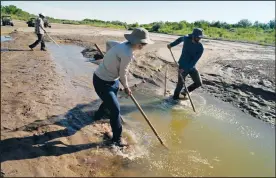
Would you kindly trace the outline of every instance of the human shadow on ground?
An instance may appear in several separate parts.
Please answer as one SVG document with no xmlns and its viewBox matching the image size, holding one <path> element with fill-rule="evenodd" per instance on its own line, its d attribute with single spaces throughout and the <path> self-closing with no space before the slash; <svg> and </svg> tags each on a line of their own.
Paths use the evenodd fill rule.
<svg viewBox="0 0 276 178">
<path fill-rule="evenodd" d="M 67 128 L 69 132 L 69 136 L 74 134 L 81 129 L 86 126 L 94 123 L 95 122 L 93 116 L 94 112 L 98 109 L 102 101 L 98 99 L 86 104 L 80 104 L 76 105 L 76 106 L 68 111 L 64 114 L 57 115 L 53 115 L 44 120 L 37 120 L 24 126 L 15 129 L 12 131 L 26 131 L 31 132 L 35 130 L 38 130 L 39 127 L 41 127 L 49 125 L 56 125 L 61 126 Z M 121 105 L 121 114 L 124 115 L 134 111 L 137 110 L 137 109 L 135 105 Z M 147 108 L 147 106 L 146 106 L 142 108 Z"/>
<path fill-rule="evenodd" d="M 99 98 L 89 103 L 81 104 L 76 105 L 76 106 L 68 111 L 64 114 L 51 116 L 44 120 L 37 120 L 31 123 L 26 125 L 19 128 L 14 129 L 13 131 L 27 131 L 31 132 L 38 129 L 40 127 L 48 125 L 58 125 L 67 128 L 70 133 L 68 134 L 72 135 L 78 131 L 82 128 L 93 123 L 94 121 L 93 115 L 94 113 L 99 107 L 102 102 Z M 121 109 L 121 113 L 122 115 L 126 115 L 130 113 L 138 110 L 136 106 L 131 104 L 121 104 L 120 109 Z M 161 103 L 161 101 L 154 101 L 154 102 L 147 104 L 143 104 L 141 107 L 145 110 L 150 110 L 156 108 L 157 105 Z M 121 96 L 118 97 L 121 98 Z"/>
<path fill-rule="evenodd" d="M 58 125 L 66 128 L 65 129 L 43 133 L 42 135 L 35 135 L 26 137 L 16 138 L 9 138 L 1 141 L 1 163 L 10 160 L 15 160 L 30 159 L 39 157 L 44 156 L 59 156 L 64 154 L 68 154 L 92 148 L 99 147 L 104 147 L 109 146 L 104 142 L 86 144 L 72 145 L 67 145 L 59 141 L 50 141 L 58 138 L 71 136 L 84 127 L 95 122 L 100 122 L 98 121 L 94 121 L 93 114 L 98 108 L 101 103 L 101 100 L 95 100 L 87 104 L 79 104 L 74 107 L 64 114 L 58 115 L 54 115 L 44 120 L 37 120 L 31 123 L 19 128 L 12 130 L 13 131 L 24 131 L 31 132 L 37 130 L 41 127 L 48 125 Z M 130 106 L 126 105 L 121 107 L 123 115 L 134 111 L 138 109 L 134 105 Z M 142 108 L 147 109 L 149 106 L 146 105 Z M 63 145 L 62 147 L 56 146 L 60 144 Z"/>
<path fill-rule="evenodd" d="M 25 137 L 21 138 L 12 138 L 1 140 L 1 163 L 6 162 L 4 161 L 19 160 L 37 158 L 43 156 L 61 156 L 59 155 L 74 153 L 79 151 L 97 147 L 105 147 L 107 146 L 104 142 L 84 144 L 74 145 L 67 145 L 60 141 L 56 141 L 48 142 L 52 139 L 68 135 L 68 129 L 63 129 L 65 130 L 60 130 L 56 131 L 48 132 L 42 135 Z M 56 146 L 60 144 L 63 147 Z"/>
<path fill-rule="evenodd" d="M 74 134 L 79 130 L 87 125 L 92 124 L 94 121 L 91 115 L 92 110 L 86 111 L 82 111 L 85 107 L 89 107 L 99 105 L 101 101 L 97 100 L 87 104 L 82 104 L 78 105 L 71 109 L 67 113 L 60 115 L 56 115 L 52 116 L 45 120 L 37 120 L 32 123 L 16 129 L 12 131 L 26 131 L 31 132 L 38 129 L 43 126 L 55 124 L 66 128 L 64 129 L 44 133 L 41 135 L 35 135 L 26 137 L 18 138 L 12 138 L 1 140 L 1 163 L 10 160 L 15 160 L 30 159 L 39 157 L 44 156 L 57 156 L 65 154 L 68 154 L 92 148 L 99 147 L 103 147 L 108 146 L 103 142 L 86 144 L 72 145 L 67 145 L 59 141 L 50 141 L 57 138 L 66 137 L 70 136 Z M 59 144 L 63 145 L 62 147 L 56 146 Z"/>
</svg>

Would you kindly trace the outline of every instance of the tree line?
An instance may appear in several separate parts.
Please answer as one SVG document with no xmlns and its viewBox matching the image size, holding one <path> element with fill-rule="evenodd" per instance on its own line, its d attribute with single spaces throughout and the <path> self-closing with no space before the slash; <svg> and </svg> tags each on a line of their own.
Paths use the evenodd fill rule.
<svg viewBox="0 0 276 178">
<path fill-rule="evenodd" d="M 243 19 L 238 22 L 234 24 L 230 24 L 225 22 L 217 21 L 210 22 L 205 20 L 201 20 L 190 23 L 184 20 L 179 22 L 155 22 L 147 24 L 140 24 L 136 23 L 132 24 L 128 24 L 124 22 L 118 21 L 105 21 L 94 19 L 87 19 L 79 20 L 56 19 L 51 17 L 47 17 L 48 21 L 52 23 L 77 24 L 76 25 L 80 24 L 93 25 L 93 26 L 106 27 L 125 29 L 131 30 L 137 27 L 143 27 L 151 32 L 171 34 L 181 35 L 190 33 L 193 28 L 197 27 L 202 28 L 207 36 L 213 38 L 217 38 L 235 40 L 241 40 L 245 41 L 258 42 L 262 44 L 268 43 L 275 45 L 275 19 L 271 20 L 266 23 L 256 21 L 253 23 L 247 19 Z M 1 6 L 1 15 L 11 15 L 13 19 L 23 20 L 27 20 L 32 17 L 36 17 L 36 15 L 28 13 L 17 7 L 13 5 L 5 6 Z"/>
</svg>

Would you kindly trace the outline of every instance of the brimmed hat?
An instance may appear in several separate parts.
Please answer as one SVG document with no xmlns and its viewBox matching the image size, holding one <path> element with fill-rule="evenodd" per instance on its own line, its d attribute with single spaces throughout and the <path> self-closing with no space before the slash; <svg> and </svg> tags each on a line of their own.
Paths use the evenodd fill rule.
<svg viewBox="0 0 276 178">
<path fill-rule="evenodd" d="M 40 13 L 38 14 L 42 16 L 45 17 L 45 14 L 43 13 Z"/>
<path fill-rule="evenodd" d="M 193 33 L 188 35 L 196 37 L 200 38 L 204 37 L 203 32 L 204 31 L 200 28 L 194 28 L 193 31 Z"/>
<path fill-rule="evenodd" d="M 124 34 L 124 37 L 132 44 L 138 44 L 140 43 L 151 44 L 155 43 L 151 40 L 150 41 L 149 33 L 146 29 L 142 28 L 135 28 L 132 32 L 131 34 Z"/>
</svg>

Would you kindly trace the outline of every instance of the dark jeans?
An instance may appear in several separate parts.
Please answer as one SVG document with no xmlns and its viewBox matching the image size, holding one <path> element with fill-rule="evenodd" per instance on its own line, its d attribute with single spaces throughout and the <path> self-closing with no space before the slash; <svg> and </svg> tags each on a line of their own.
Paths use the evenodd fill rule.
<svg viewBox="0 0 276 178">
<path fill-rule="evenodd" d="M 31 48 L 35 48 L 40 42 L 41 44 L 41 50 L 44 49 L 45 49 L 44 35 L 42 34 L 37 34 L 38 39 L 32 44 L 28 46 Z"/>
<path fill-rule="evenodd" d="M 105 109 L 108 109 L 110 113 L 110 124 L 112 129 L 113 135 L 113 141 L 117 141 L 121 138 L 122 130 L 122 126 L 120 118 L 120 106 L 117 98 L 117 94 L 119 89 L 119 80 L 110 82 L 109 81 L 105 81 L 101 79 L 95 74 L 93 76 L 93 84 L 96 92 L 103 102 L 96 113 L 95 117 L 102 117 L 105 113 L 104 114 Z"/>
<path fill-rule="evenodd" d="M 189 88 L 187 88 L 189 92 L 191 92 L 197 88 L 201 86 L 202 86 L 202 82 L 199 72 L 195 68 L 190 71 L 188 72 L 183 71 L 182 75 L 185 81 L 186 76 L 189 74 L 192 79 L 194 83 L 189 86 L 187 87 Z M 174 92 L 174 96 L 175 98 L 179 97 L 179 95 L 183 87 L 183 83 L 180 75 L 178 75 L 178 80 L 176 88 Z M 185 92 L 186 94 L 186 91 Z"/>
</svg>

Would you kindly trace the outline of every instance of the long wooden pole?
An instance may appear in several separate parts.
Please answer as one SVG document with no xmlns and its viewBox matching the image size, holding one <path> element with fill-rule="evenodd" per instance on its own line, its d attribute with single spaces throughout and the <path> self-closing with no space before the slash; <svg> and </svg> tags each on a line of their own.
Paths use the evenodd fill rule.
<svg viewBox="0 0 276 178">
<path fill-rule="evenodd" d="M 186 91 L 191 104 L 194 112 L 196 112 L 194 105 L 191 98 L 188 90 L 185 84 L 185 81 L 182 75 L 178 69 L 178 74 L 179 74 L 182 80 L 184 87 Z M 176 63 L 177 67 L 178 65 L 177 61 L 176 61 L 171 49 L 169 48 L 170 51 L 175 63 Z"/>
<path fill-rule="evenodd" d="M 52 39 L 48 33 L 46 31 L 47 36 L 59 47 L 60 47 L 56 42 L 56 41 Z"/>
<path fill-rule="evenodd" d="M 152 125 L 148 118 L 137 101 L 132 94 L 130 96 L 133 101 L 141 113 L 144 117 L 147 122 L 154 133 L 157 137 L 160 142 L 164 147 L 168 149 L 168 147 L 167 147 L 159 136 L 159 135 L 155 129 Z M 100 49 L 97 45 L 96 43 L 95 45 L 96 47 L 101 54 L 103 57 L 104 55 Z"/>
<path fill-rule="evenodd" d="M 167 88 L 167 75 L 168 69 L 168 65 L 166 65 L 165 78 L 164 91 L 164 96 L 166 96 Z"/>
<path fill-rule="evenodd" d="M 164 147 L 168 149 L 168 148 L 164 143 L 155 129 L 152 125 L 151 123 L 144 112 L 141 107 L 132 94 L 130 96 L 133 101 L 141 113 L 142 114 L 149 125 L 154 133 L 157 137 L 160 142 Z"/>
</svg>

